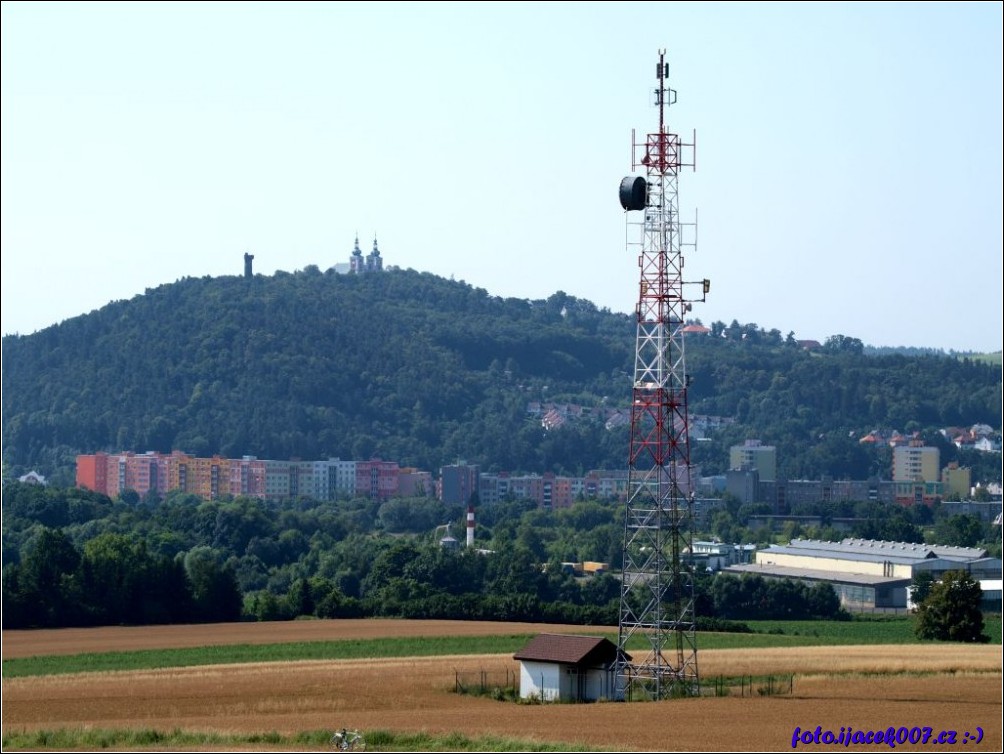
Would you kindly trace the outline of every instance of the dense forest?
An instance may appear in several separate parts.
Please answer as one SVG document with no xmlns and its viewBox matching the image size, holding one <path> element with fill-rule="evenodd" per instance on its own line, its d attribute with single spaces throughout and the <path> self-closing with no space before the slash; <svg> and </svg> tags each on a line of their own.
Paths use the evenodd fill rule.
<svg viewBox="0 0 1004 754">
<path fill-rule="evenodd" d="M 276 504 L 246 497 L 209 501 L 174 492 L 157 504 L 116 500 L 85 490 L 7 482 L 3 492 L 3 627 L 128 624 L 291 619 L 301 616 L 333 617 L 396 616 L 418 618 L 519 620 L 612 625 L 618 622 L 620 579 L 609 571 L 585 578 L 573 574 L 564 564 L 600 560 L 619 570 L 623 537 L 623 510 L 613 502 L 581 501 L 566 509 L 544 510 L 525 500 L 480 507 L 475 550 L 450 550 L 439 545 L 450 524 L 460 533 L 465 512 L 431 499 L 314 501 L 305 498 Z M 766 543 L 790 537 L 841 538 L 824 523 L 834 515 L 858 516 L 854 536 L 983 547 L 1000 556 L 1000 531 L 973 516 L 944 514 L 939 507 L 891 508 L 876 503 L 822 504 L 803 511 L 824 517 L 820 528 L 791 527 L 778 535 L 745 527 L 756 507 L 728 501 L 698 536 L 716 535 L 730 541 Z M 757 576 L 717 576 L 695 572 L 696 611 L 705 629 L 732 627 L 721 622 L 769 618 L 845 618 L 832 588 L 767 580 Z"/>
<path fill-rule="evenodd" d="M 57 483 L 72 484 L 74 455 L 99 451 L 180 449 L 195 455 L 362 459 L 380 457 L 431 470 L 462 457 L 489 470 L 578 472 L 625 466 L 627 427 L 605 428 L 604 410 L 628 407 L 634 343 L 633 320 L 558 291 L 546 300 L 503 299 L 468 284 L 406 269 L 366 275 L 339 275 L 313 268 L 271 276 L 183 279 L 31 334 L 3 337 L 3 462 L 8 477 L 35 468 Z M 746 324 L 714 322 L 710 336 L 687 337 L 691 413 L 727 417 L 735 422 L 694 446 L 694 459 L 706 474 L 725 472 L 729 446 L 752 436 L 778 447 L 779 474 L 792 478 L 889 476 L 889 454 L 861 446 L 857 438 L 876 427 L 919 432 L 942 449 L 942 463 L 957 460 L 973 468 L 973 482 L 1001 480 L 1000 457 L 958 450 L 935 430 L 984 422 L 1000 431 L 1001 368 L 976 360 L 932 354 L 868 355 L 859 339 L 834 334 L 817 352 L 802 350 L 792 336 Z M 585 418 L 546 432 L 526 408 L 533 401 L 577 404 L 592 410 Z"/>
<path fill-rule="evenodd" d="M 403 511 L 400 504 L 357 500 L 328 503 L 304 500 L 272 505 L 249 497 L 210 502 L 175 493 L 157 505 L 128 504 L 84 490 L 48 488 L 9 482 L 3 494 L 3 627 L 58 626 L 289 619 L 301 616 L 334 617 L 391 616 L 422 618 L 521 620 L 616 625 L 621 582 L 609 573 L 578 579 L 561 563 L 602 557 L 619 567 L 621 534 L 616 505 L 585 501 L 563 511 L 542 511 L 523 501 L 484 507 L 477 535 L 483 550 L 450 550 L 439 545 L 444 529 L 428 521 L 459 520 L 461 511 L 447 511 L 435 500 L 412 500 Z M 832 589 L 754 580 L 716 582 L 702 575 L 699 591 L 702 619 L 766 617 L 839 617 L 842 613 Z"/>
</svg>

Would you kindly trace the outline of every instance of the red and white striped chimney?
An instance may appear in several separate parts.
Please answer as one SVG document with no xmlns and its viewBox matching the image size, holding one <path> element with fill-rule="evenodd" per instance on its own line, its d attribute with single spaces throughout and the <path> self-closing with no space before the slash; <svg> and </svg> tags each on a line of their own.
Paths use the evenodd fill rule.
<svg viewBox="0 0 1004 754">
<path fill-rule="evenodd" d="M 467 511 L 466 547 L 471 548 L 474 546 L 474 536 L 475 526 L 474 509 L 473 505 L 468 505 Z"/>
</svg>

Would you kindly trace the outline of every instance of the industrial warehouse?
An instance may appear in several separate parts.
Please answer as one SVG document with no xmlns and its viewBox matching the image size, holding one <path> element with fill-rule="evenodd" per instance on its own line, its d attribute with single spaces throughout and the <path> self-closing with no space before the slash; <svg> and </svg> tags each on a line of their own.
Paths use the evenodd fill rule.
<svg viewBox="0 0 1004 754">
<path fill-rule="evenodd" d="M 844 607 L 851 610 L 904 609 L 911 608 L 909 588 L 914 577 L 920 572 L 929 572 L 936 580 L 951 570 L 964 570 L 982 585 L 984 608 L 1000 610 L 1001 600 L 1002 560 L 988 556 L 985 549 L 846 538 L 839 542 L 793 539 L 788 545 L 773 545 L 756 553 L 755 563 L 732 565 L 724 568 L 723 572 L 737 575 L 756 574 L 769 578 L 788 578 L 811 583 L 824 582 L 832 585 Z"/>
</svg>

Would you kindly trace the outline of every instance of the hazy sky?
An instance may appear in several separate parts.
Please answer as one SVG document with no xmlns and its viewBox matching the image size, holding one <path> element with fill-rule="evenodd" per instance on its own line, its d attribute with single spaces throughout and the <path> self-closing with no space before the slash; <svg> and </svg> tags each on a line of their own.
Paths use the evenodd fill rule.
<svg viewBox="0 0 1004 754">
<path fill-rule="evenodd" d="M 874 344 L 990 351 L 1002 347 L 1002 4 L 728 4 L 678 3 L 380 4 L 114 4 L 5 3 L 2 7 L 2 331 L 26 334 L 185 276 L 241 274 L 246 250 L 254 254 L 256 273 L 346 262 L 357 230 L 365 253 L 377 233 L 385 263 L 454 277 L 502 296 L 543 299 L 558 289 L 622 313 L 634 308 L 638 279 L 636 255 L 627 251 L 616 187 L 630 171 L 630 134 L 657 127 L 651 97 L 658 48 L 667 48 L 671 82 L 680 95 L 668 122 L 683 135 L 697 129 L 697 171 L 680 177 L 680 205 L 685 218 L 699 208 L 699 248 L 686 258 L 688 278 L 713 280 L 709 301 L 692 312 L 705 322 L 740 320 L 819 340 L 840 333 Z"/>
</svg>

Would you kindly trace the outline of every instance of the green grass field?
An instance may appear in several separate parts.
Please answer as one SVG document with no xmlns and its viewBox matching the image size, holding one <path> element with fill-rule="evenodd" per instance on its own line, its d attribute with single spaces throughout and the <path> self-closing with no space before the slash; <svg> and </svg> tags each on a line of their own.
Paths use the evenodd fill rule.
<svg viewBox="0 0 1004 754">
<path fill-rule="evenodd" d="M 253 645 L 232 645 L 55 656 L 41 656 L 3 660 L 3 678 L 70 673 L 116 671 L 221 664 L 311 660 L 322 660 L 481 654 L 513 654 L 533 637 L 527 633 L 510 635 L 403 638 Z M 699 632 L 698 649 L 754 648 L 833 645 L 920 643 L 913 634 L 913 620 L 908 616 L 875 616 L 846 621 L 749 621 L 753 634 Z M 1001 644 L 1001 616 L 987 616 L 985 630 L 993 643 Z M 581 633 L 606 637 L 617 643 L 616 632 L 584 626 Z M 642 647 L 640 643 L 628 645 L 628 649 Z"/>
<path fill-rule="evenodd" d="M 180 730 L 162 731 L 154 729 L 97 729 L 62 728 L 5 734 L 2 739 L 3 750 L 98 750 L 195 749 L 209 747 L 232 750 L 248 747 L 266 747 L 270 750 L 301 750 L 318 751 L 332 748 L 330 731 L 307 731 L 291 735 L 272 732 L 249 734 L 228 734 Z M 365 743 L 368 748 L 384 751 L 542 751 L 596 751 L 576 744 L 538 742 L 493 736 L 469 737 L 456 733 L 437 735 L 422 733 L 399 733 L 383 730 L 366 732 Z"/>
<path fill-rule="evenodd" d="M 404 638 L 391 638 L 249 645 L 243 644 L 171 649 L 33 657 L 3 660 L 3 677 L 68 673 L 147 669 L 163 667 L 183 667 L 201 665 L 329 659 L 359 659 L 396 657 L 512 653 L 527 643 L 532 636 L 525 634 L 506 635 Z"/>
</svg>

